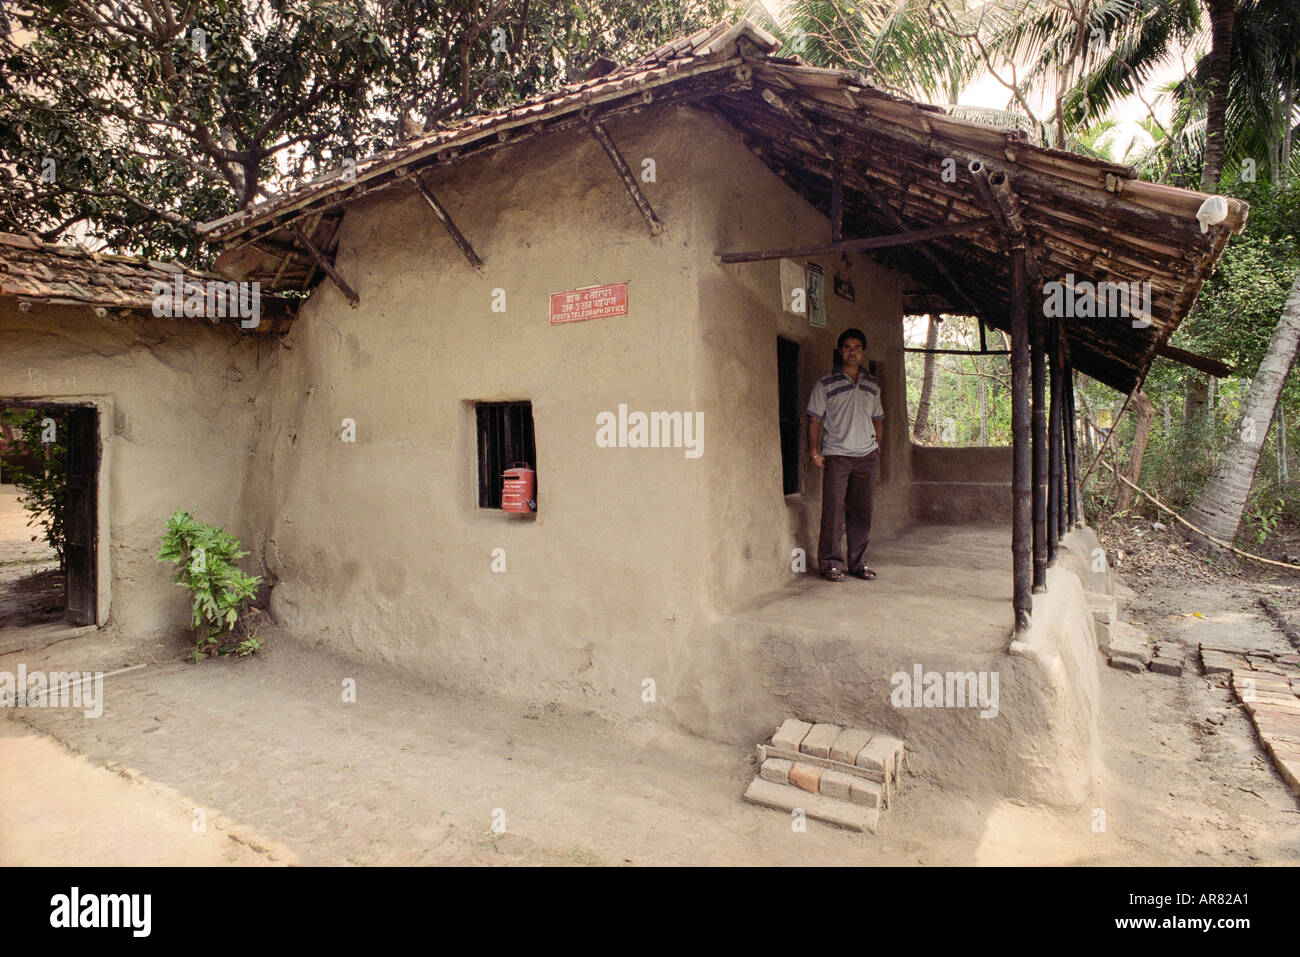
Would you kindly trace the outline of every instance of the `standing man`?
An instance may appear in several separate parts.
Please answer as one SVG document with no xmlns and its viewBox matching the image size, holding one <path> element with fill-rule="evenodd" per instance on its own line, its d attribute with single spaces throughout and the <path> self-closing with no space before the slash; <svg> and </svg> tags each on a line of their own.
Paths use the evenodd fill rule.
<svg viewBox="0 0 1300 957">
<path fill-rule="evenodd" d="M 878 383 L 861 366 L 867 338 L 859 329 L 851 328 L 840 334 L 837 345 L 842 367 L 816 381 L 809 400 L 809 444 L 813 465 L 824 470 L 818 565 L 824 579 L 842 583 L 846 569 L 857 578 L 873 581 L 877 574 L 865 564 L 870 534 L 874 493 L 879 472 L 884 416 Z M 846 523 L 848 551 L 846 563 L 843 549 Z"/>
</svg>

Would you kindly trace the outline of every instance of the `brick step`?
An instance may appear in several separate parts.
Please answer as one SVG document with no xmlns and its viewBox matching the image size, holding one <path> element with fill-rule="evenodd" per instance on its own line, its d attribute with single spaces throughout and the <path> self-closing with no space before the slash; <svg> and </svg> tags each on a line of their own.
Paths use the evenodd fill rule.
<svg viewBox="0 0 1300 957">
<path fill-rule="evenodd" d="M 890 805 L 905 763 L 905 742 L 889 735 L 826 724 L 812 724 L 792 718 L 785 720 L 773 735 L 771 743 L 756 745 L 760 771 L 745 794 L 746 801 L 789 811 L 801 807 L 809 817 L 857 830 L 875 830 L 881 812 Z"/>
<path fill-rule="evenodd" d="M 896 785 L 905 761 L 904 742 L 887 734 L 869 732 L 827 724 L 812 724 L 791 718 L 784 721 L 772 737 L 767 756 L 790 758 L 796 756 L 798 760 L 815 759 L 834 762 L 836 766 L 881 782 L 888 790 Z"/>
<path fill-rule="evenodd" d="M 881 808 L 853 804 L 811 793 L 793 785 L 784 785 L 758 777 L 752 781 L 743 798 L 751 803 L 788 812 L 801 810 L 809 817 L 834 825 L 860 832 L 865 830 L 874 833 L 878 824 Z"/>
</svg>

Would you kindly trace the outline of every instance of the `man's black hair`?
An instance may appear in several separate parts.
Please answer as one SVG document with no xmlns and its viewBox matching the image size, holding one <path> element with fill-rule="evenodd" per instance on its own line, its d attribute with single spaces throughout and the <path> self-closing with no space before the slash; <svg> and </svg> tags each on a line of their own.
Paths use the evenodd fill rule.
<svg viewBox="0 0 1300 957">
<path fill-rule="evenodd" d="M 856 328 L 850 328 L 841 333 L 837 341 L 837 350 L 842 348 L 846 340 L 853 338 L 857 338 L 863 345 L 864 350 L 867 344 L 867 339 L 864 333 L 860 330 Z"/>
</svg>

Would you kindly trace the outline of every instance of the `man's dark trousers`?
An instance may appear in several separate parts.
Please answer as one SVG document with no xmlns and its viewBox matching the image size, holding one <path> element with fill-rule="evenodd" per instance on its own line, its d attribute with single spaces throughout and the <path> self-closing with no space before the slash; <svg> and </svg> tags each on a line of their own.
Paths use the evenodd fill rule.
<svg viewBox="0 0 1300 957">
<path fill-rule="evenodd" d="M 825 456 L 818 564 L 820 573 L 825 574 L 833 567 L 852 573 L 864 568 L 871 528 L 874 493 L 879 471 L 880 452 L 878 448 L 867 455 L 859 457 L 839 456 Z M 848 545 L 848 562 L 844 561 L 843 548 L 846 524 Z"/>
</svg>

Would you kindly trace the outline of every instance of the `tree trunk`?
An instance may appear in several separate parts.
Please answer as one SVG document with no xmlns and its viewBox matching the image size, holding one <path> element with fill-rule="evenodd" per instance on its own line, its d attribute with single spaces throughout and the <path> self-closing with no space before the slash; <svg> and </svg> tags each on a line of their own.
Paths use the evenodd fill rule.
<svg viewBox="0 0 1300 957">
<path fill-rule="evenodd" d="M 1293 127 L 1290 121 L 1294 108 L 1294 78 L 1286 85 L 1283 114 L 1287 119 L 1282 125 L 1282 141 L 1280 151 L 1280 162 L 1279 181 L 1290 169 L 1293 135 Z"/>
<path fill-rule="evenodd" d="M 1183 421 L 1184 433 L 1192 432 L 1204 422 L 1209 392 L 1208 376 L 1199 374 L 1195 375 L 1189 374 L 1185 380 L 1184 388 Z"/>
<path fill-rule="evenodd" d="M 1206 136 L 1200 187 L 1203 192 L 1217 192 L 1224 156 L 1225 143 L 1224 139 L 1230 70 L 1230 60 L 1236 0 L 1205 0 L 1211 23 L 1211 50 L 1209 58 L 1209 79 L 1210 99 L 1207 107 Z"/>
<path fill-rule="evenodd" d="M 1244 403 L 1242 418 L 1227 447 L 1217 460 L 1214 472 L 1191 504 L 1185 516 L 1189 522 L 1222 541 L 1229 542 L 1235 537 L 1248 496 L 1264 443 L 1286 380 L 1300 350 L 1300 276 L 1289 294 L 1279 322 Z"/>
<path fill-rule="evenodd" d="M 988 392 L 986 380 L 982 377 L 978 381 L 978 394 L 980 409 L 980 420 L 979 445 L 983 447 L 988 445 Z"/>
<path fill-rule="evenodd" d="M 927 442 L 933 437 L 929 422 L 931 411 L 931 401 L 935 364 L 935 355 L 931 350 L 924 355 L 923 378 L 913 431 L 913 435 L 919 442 Z M 938 321 L 932 316 L 927 316 L 928 324 L 926 343 L 927 350 L 937 349 L 938 337 Z"/>
<path fill-rule="evenodd" d="M 1094 443 L 1094 429 L 1093 422 L 1095 417 L 1087 398 L 1088 377 L 1079 373 L 1075 373 L 1074 391 L 1082 410 L 1081 418 L 1083 427 L 1081 432 L 1083 440 L 1086 468 L 1091 465 L 1096 453 L 1096 447 Z"/>
<path fill-rule="evenodd" d="M 1143 460 L 1155 414 L 1155 407 L 1145 393 L 1139 392 L 1134 395 L 1133 403 L 1136 407 L 1138 416 L 1136 424 L 1134 440 L 1125 474 L 1128 481 L 1137 484 L 1140 478 Z M 1121 482 L 1117 495 L 1116 512 L 1122 512 L 1132 505 L 1135 493 L 1132 487 Z"/>
<path fill-rule="evenodd" d="M 1277 449 L 1278 481 L 1280 485 L 1286 485 L 1289 480 L 1289 472 L 1286 425 L 1284 404 L 1279 400 L 1276 411 L 1276 445 Z"/>
</svg>

